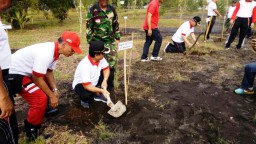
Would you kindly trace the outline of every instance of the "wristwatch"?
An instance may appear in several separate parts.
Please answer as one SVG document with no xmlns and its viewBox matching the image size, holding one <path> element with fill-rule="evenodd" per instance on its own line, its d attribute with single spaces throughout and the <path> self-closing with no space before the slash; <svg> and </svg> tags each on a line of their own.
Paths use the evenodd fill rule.
<svg viewBox="0 0 256 144">
<path fill-rule="evenodd" d="M 55 88 L 51 90 L 54 92 L 58 90 L 59 89 Z"/>
</svg>

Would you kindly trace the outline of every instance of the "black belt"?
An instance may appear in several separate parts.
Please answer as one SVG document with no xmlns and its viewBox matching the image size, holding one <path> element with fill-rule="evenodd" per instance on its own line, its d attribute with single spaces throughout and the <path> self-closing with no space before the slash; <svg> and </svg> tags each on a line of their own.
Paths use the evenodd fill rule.
<svg viewBox="0 0 256 144">
<path fill-rule="evenodd" d="M 9 69 L 6 69 L 2 70 L 2 75 L 5 76 L 9 74 Z"/>
</svg>

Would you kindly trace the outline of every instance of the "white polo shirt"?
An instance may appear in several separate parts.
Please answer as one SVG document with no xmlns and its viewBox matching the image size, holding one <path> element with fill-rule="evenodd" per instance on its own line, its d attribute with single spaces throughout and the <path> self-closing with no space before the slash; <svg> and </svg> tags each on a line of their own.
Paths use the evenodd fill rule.
<svg viewBox="0 0 256 144">
<path fill-rule="evenodd" d="M 31 77 L 32 75 L 33 74 L 39 77 L 43 77 L 47 72 L 48 69 L 52 70 L 54 69 L 56 64 L 59 57 L 58 50 L 58 43 L 56 42 L 48 42 L 44 43 L 41 43 L 33 45 L 23 48 L 12 54 L 12 59 L 11 66 L 9 72 L 11 74 L 18 74 Z"/>
<path fill-rule="evenodd" d="M 217 9 L 217 4 L 215 2 L 211 1 L 208 5 L 207 7 L 208 11 L 208 16 L 217 16 L 217 14 L 213 11 Z"/>
<path fill-rule="evenodd" d="M 228 16 L 229 20 L 231 18 L 234 11 L 236 7 L 237 6 L 232 7 L 234 6 L 230 6 L 228 10 L 227 18 Z"/>
<path fill-rule="evenodd" d="M 178 42 L 179 43 L 184 42 L 183 38 L 181 37 L 183 36 L 187 37 L 192 33 L 194 32 L 194 28 L 191 24 L 190 21 L 187 21 L 183 23 L 176 32 L 173 36 L 172 39 L 174 42 Z"/>
<path fill-rule="evenodd" d="M 109 69 L 109 65 L 106 60 L 105 58 L 104 58 L 97 63 L 93 62 L 91 57 L 88 55 L 79 63 L 75 72 L 73 83 L 72 85 L 73 89 L 74 89 L 77 84 L 83 84 L 84 86 L 87 85 L 91 84 L 94 86 L 96 86 L 98 82 L 100 75 L 102 69 L 103 71 Z"/>
<path fill-rule="evenodd" d="M 2 23 L 0 20 L 0 65 L 2 70 L 7 69 L 10 67 L 11 61 L 11 52 L 8 40 L 8 38 L 7 34 L 4 29 L 2 25 Z"/>
</svg>

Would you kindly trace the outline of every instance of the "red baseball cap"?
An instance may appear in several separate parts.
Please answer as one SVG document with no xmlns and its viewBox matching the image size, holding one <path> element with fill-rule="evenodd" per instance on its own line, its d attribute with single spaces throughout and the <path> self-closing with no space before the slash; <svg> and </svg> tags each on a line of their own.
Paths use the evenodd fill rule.
<svg viewBox="0 0 256 144">
<path fill-rule="evenodd" d="M 63 32 L 61 37 L 63 41 L 64 41 L 71 46 L 71 47 L 77 54 L 81 54 L 82 52 L 82 51 L 79 46 L 80 44 L 80 39 L 78 35 L 74 32 L 70 31 L 66 31 L 64 32 Z"/>
</svg>

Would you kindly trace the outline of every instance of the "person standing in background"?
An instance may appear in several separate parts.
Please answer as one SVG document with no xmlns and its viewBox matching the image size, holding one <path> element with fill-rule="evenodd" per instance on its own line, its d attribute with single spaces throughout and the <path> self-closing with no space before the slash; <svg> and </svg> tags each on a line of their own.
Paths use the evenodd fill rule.
<svg viewBox="0 0 256 144">
<path fill-rule="evenodd" d="M 118 44 L 121 36 L 120 35 L 118 19 L 118 16 L 115 8 L 112 6 L 108 4 L 108 0 L 99 0 L 98 2 L 91 7 L 88 11 L 86 18 L 86 35 L 87 41 L 89 44 L 93 41 L 100 41 L 104 42 L 105 46 L 105 47 L 110 48 L 110 52 L 107 54 L 105 54 L 105 58 L 109 64 L 110 68 L 110 74 L 107 84 L 108 82 L 108 91 L 111 91 L 114 87 L 114 81 L 115 73 L 117 66 L 117 56 Z M 103 79 L 103 71 L 101 71 L 101 75 L 100 79 Z"/>
<path fill-rule="evenodd" d="M 230 28 L 230 20 L 234 11 L 236 7 L 236 1 L 232 1 L 232 5 L 228 8 L 227 18 L 225 22 L 226 30 L 228 32 Z"/>
<path fill-rule="evenodd" d="M 207 24 L 208 22 L 205 34 L 204 39 L 205 42 L 210 40 L 210 35 L 212 31 L 212 29 L 215 23 L 217 15 L 218 16 L 221 18 L 222 18 L 222 16 L 217 9 L 217 4 L 216 4 L 218 0 L 212 0 L 208 5 L 208 9 Z"/>
<path fill-rule="evenodd" d="M 152 60 L 155 61 L 161 61 L 162 59 L 162 58 L 158 56 L 160 48 L 161 48 L 162 41 L 162 37 L 160 32 L 158 28 L 160 3 L 163 3 L 163 0 L 152 0 L 148 5 L 147 9 L 146 16 L 143 27 L 144 30 L 146 35 L 146 40 L 144 44 L 143 53 L 141 57 L 141 61 L 144 62 Z M 155 42 L 154 47 L 151 58 L 149 60 L 148 55 L 149 48 L 153 41 L 154 40 Z"/>
<path fill-rule="evenodd" d="M 237 45 L 236 44 L 236 49 L 238 49 L 239 50 L 242 46 L 244 42 L 244 39 L 247 33 L 248 28 L 249 28 L 250 21 L 250 17 L 252 17 L 252 21 L 251 28 L 253 28 L 256 21 L 256 2 L 252 0 L 241 0 L 236 4 L 236 8 L 233 13 L 231 18 L 230 23 L 232 25 L 234 24 L 225 46 L 225 49 L 229 49 L 231 45 L 232 42 L 234 41 L 239 30 L 240 29 L 239 41 Z"/>
<path fill-rule="evenodd" d="M 6 85 L 9 85 L 7 79 L 8 74 L 11 61 L 11 53 L 7 34 L 2 26 L 1 17 L 0 18 L 0 143 L 3 144 L 17 144 L 18 142 L 18 126 L 15 112 L 14 107 L 14 100 L 13 95 L 7 93 L 9 92 L 10 93 Z M 10 6 L 11 0 L 1 0 L 0 3 L 0 13 L 6 9 Z"/>
</svg>

